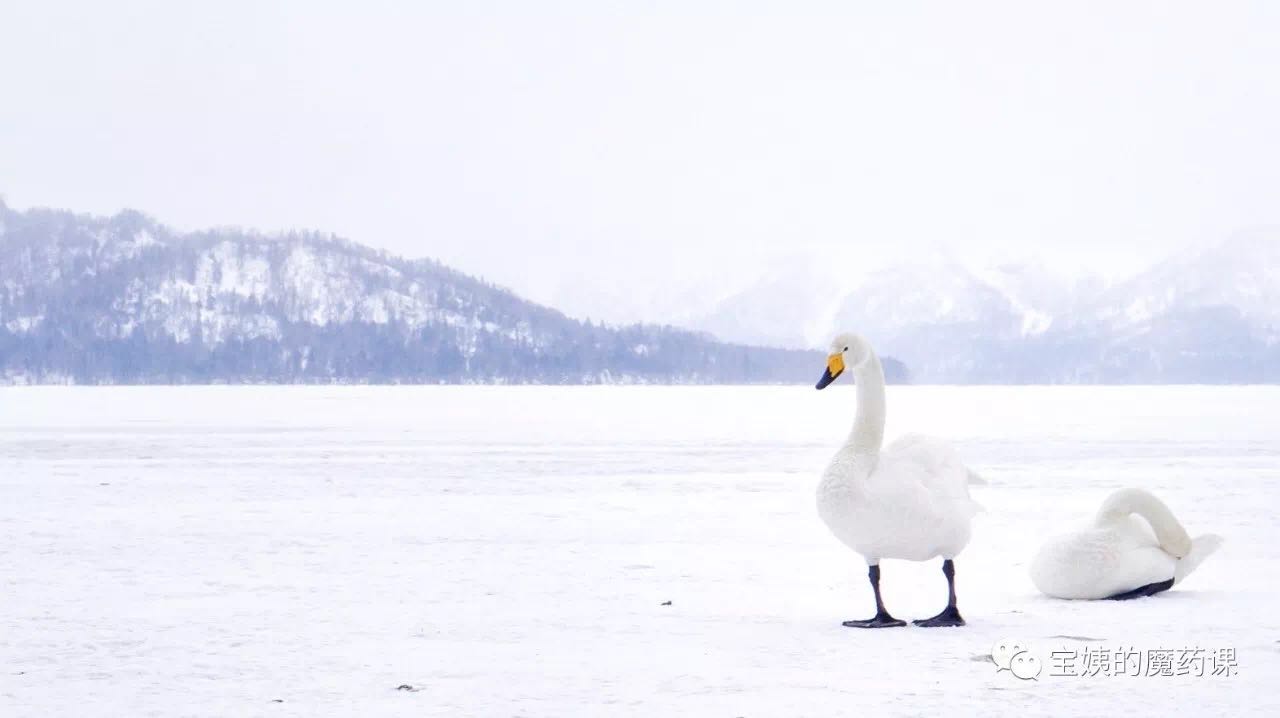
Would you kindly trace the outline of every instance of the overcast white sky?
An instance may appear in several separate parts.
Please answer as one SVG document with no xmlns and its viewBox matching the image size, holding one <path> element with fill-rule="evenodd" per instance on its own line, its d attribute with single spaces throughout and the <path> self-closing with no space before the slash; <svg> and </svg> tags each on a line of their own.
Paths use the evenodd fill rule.
<svg viewBox="0 0 1280 718">
<path fill-rule="evenodd" d="M 583 315 L 597 294 L 649 296 L 677 286 L 734 282 L 785 254 L 807 254 L 862 267 L 936 245 L 978 262 L 1006 256 L 1040 258 L 1069 267 L 1125 267 L 1185 247 L 1221 240 L 1237 229 L 1280 222 L 1280 3 L 677 2 L 409 3 L 231 2 L 5 2 L 0 8 L 0 190 L 13 207 L 56 206 L 101 214 L 132 206 L 180 228 L 235 224 L 266 229 L 319 228 L 411 256 L 432 256 Z"/>
</svg>

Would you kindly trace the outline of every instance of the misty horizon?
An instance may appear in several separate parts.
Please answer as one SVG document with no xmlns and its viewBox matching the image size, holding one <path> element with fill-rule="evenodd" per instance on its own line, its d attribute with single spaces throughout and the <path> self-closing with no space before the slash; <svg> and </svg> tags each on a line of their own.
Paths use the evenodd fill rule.
<svg viewBox="0 0 1280 718">
<path fill-rule="evenodd" d="M 105 215 L 133 206 L 184 232 L 231 222 L 268 231 L 316 228 L 407 257 L 431 257 L 573 314 L 623 322 L 677 315 L 670 288 L 704 301 L 739 290 L 791 256 L 834 265 L 847 277 L 938 249 L 974 266 L 1030 261 L 1070 276 L 1091 272 L 1118 279 L 1254 228 L 1280 226 L 1280 148 L 1271 137 L 1280 120 L 1278 9 L 1268 3 L 1081 4 L 1044 9 L 1002 2 L 914 7 L 810 2 L 799 6 L 585 6 L 567 2 L 528 8 L 502 3 L 465 6 L 270 2 L 180 8 L 160 1 L 111 5 L 59 1 L 10 7 L 0 23 L 0 61 L 14 68 L 0 119 L 0 184 L 13 207 L 58 206 Z"/>
<path fill-rule="evenodd" d="M 1206 252 L 1245 242 L 1280 243 L 1280 225 L 1241 229 L 1223 238 L 1168 252 L 1125 268 L 1123 272 L 1096 270 L 1086 267 L 1070 271 L 1026 258 L 991 259 L 979 262 L 959 255 L 954 249 L 939 245 L 908 253 L 883 257 L 878 262 L 858 267 L 856 272 L 837 271 L 827 262 L 799 251 L 780 253 L 768 264 L 751 273 L 744 273 L 736 282 L 723 284 L 698 299 L 728 296 L 763 282 L 790 268 L 826 275 L 829 280 L 840 274 L 848 288 L 856 287 L 869 277 L 884 271 L 905 266 L 950 263 L 976 273 L 1004 268 L 1033 267 L 1063 282 L 1088 284 L 1092 288 L 1105 289 L 1172 261 L 1191 258 Z M 109 213 L 87 213 L 71 207 L 38 205 L 18 206 L 0 190 L 0 204 L 16 211 L 44 210 L 105 218 L 131 212 L 139 214 L 172 230 L 188 235 L 230 230 L 273 238 L 302 233 L 330 236 L 381 251 L 406 260 L 444 261 L 441 257 L 429 254 L 401 253 L 320 227 L 303 225 L 285 228 L 265 228 L 246 225 L 233 220 L 197 227 L 190 227 L 171 222 L 141 207 L 124 207 Z M 449 265 L 454 269 L 517 294 L 579 320 L 601 321 L 617 325 L 640 324 L 670 324 L 679 326 L 690 317 L 674 312 L 635 313 L 632 306 L 633 313 L 613 315 L 597 302 L 576 306 L 563 304 L 521 291 L 519 286 L 503 282 L 483 269 Z M 670 298 L 672 286 L 692 297 L 695 287 L 666 277 L 667 287 L 646 299 L 652 303 L 664 296 Z M 813 348 L 821 342 L 816 339 L 808 346 L 794 348 Z"/>
<path fill-rule="evenodd" d="M 809 356 L 791 349 L 820 349 L 836 333 L 856 329 L 897 363 L 897 377 L 919 383 L 1247 383 L 1280 381 L 1280 244 L 1267 232 L 1238 238 L 1206 251 L 1161 263 L 1124 281 L 1063 280 L 1041 266 L 1008 265 L 977 271 L 941 256 L 871 272 L 854 283 L 833 268 L 804 262 L 779 265 L 762 281 L 710 302 L 684 295 L 685 315 L 638 324 L 585 322 L 432 260 L 408 260 L 329 233 L 268 233 L 231 227 L 181 234 L 135 210 L 105 218 L 59 210 L 15 211 L 0 203 L 0 377 L 12 382 L 227 382 L 424 381 L 520 383 L 674 383 L 808 381 Z"/>
</svg>

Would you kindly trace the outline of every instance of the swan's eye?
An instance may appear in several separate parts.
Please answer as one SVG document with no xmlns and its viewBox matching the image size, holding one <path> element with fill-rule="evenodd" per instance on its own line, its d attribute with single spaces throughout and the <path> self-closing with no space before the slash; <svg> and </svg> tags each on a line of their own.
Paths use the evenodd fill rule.
<svg viewBox="0 0 1280 718">
<path fill-rule="evenodd" d="M 848 351 L 849 349 L 850 348 L 846 346 L 843 351 Z"/>
</svg>

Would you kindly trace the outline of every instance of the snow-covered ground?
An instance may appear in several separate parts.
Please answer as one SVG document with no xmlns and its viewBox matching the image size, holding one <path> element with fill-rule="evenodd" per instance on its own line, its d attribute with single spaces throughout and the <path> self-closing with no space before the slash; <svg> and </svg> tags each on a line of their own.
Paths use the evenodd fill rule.
<svg viewBox="0 0 1280 718">
<path fill-rule="evenodd" d="M 813 492 L 820 470 L 850 426 L 855 392 L 841 385 L 820 394 L 807 387 L 717 388 L 382 387 L 12 388 L 0 390 L 0 716 L 438 716 L 695 715 L 699 716 L 1020 715 L 1280 714 L 1280 624 L 1276 578 L 1280 560 L 1280 388 L 890 388 L 890 436 L 910 429 L 950 437 L 989 484 L 974 492 L 987 509 L 957 566 L 960 607 L 971 625 L 958 629 L 846 630 L 839 621 L 872 613 L 864 565 L 826 533 L 815 514 Z M 1111 488 L 1145 486 L 1164 498 L 1192 532 L 1223 533 L 1227 544 L 1184 583 L 1162 596 L 1122 603 L 1053 601 L 1036 595 L 1025 571 L 1040 538 L 1091 513 Z M 1204 660 L 1183 676 L 1059 676 L 1054 649 L 1080 656 L 1138 650 L 1146 662 L 1163 648 Z M 884 562 L 886 603 L 902 619 L 933 615 L 946 599 L 939 565 Z M 991 646 L 1004 637 L 1026 641 L 1044 665 L 1038 680 L 1022 680 L 990 663 Z"/>
</svg>

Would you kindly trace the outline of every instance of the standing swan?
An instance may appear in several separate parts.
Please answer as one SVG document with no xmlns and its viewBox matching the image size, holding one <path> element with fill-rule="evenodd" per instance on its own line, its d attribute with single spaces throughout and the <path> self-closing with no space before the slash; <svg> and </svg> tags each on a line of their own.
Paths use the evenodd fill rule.
<svg viewBox="0 0 1280 718">
<path fill-rule="evenodd" d="M 1116 491 L 1106 499 L 1089 528 L 1048 538 L 1030 565 L 1031 579 L 1040 591 L 1052 597 L 1068 599 L 1107 599 L 1120 600 L 1152 595 L 1167 590 L 1179 582 L 1220 546 L 1223 538 L 1212 534 L 1191 538 L 1166 505 L 1148 491 L 1129 488 Z"/>
<path fill-rule="evenodd" d="M 848 366 L 856 380 L 857 406 L 852 433 L 827 466 L 817 490 L 818 513 L 834 535 L 866 559 L 877 611 L 872 619 L 844 621 L 846 627 L 874 628 L 906 625 L 887 612 L 881 599 L 879 562 L 885 558 L 925 561 L 941 555 L 948 584 L 948 604 L 937 616 L 912 622 L 920 626 L 961 626 L 965 623 L 956 606 L 954 557 L 965 547 L 970 537 L 970 520 L 979 507 L 969 496 L 968 483 L 977 480 L 945 442 L 917 435 L 904 436 L 882 449 L 885 418 L 885 381 L 880 361 L 862 336 L 842 333 L 833 340 L 825 372 L 815 387 L 820 390 L 831 384 Z"/>
</svg>

